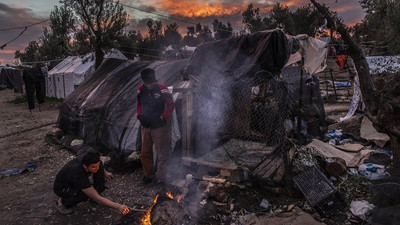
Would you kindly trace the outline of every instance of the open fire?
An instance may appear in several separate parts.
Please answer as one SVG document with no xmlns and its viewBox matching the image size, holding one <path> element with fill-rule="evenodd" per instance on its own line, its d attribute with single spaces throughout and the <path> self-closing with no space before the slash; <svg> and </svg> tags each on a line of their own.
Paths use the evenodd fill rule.
<svg viewBox="0 0 400 225">
<path fill-rule="evenodd" d="M 159 196 L 158 194 L 153 201 L 153 204 L 151 206 L 146 212 L 141 219 L 141 223 L 144 225 L 151 225 L 151 211 L 154 206 L 157 202 L 157 200 Z"/>
<path fill-rule="evenodd" d="M 180 194 L 182 195 L 178 195 L 176 199 L 177 202 L 180 203 L 184 196 L 184 194 Z M 169 192 L 166 192 L 167 197 L 171 198 L 169 199 L 174 199 L 174 197 L 171 192 L 172 191 L 167 191 Z"/>
<path fill-rule="evenodd" d="M 156 195 L 151 206 L 145 213 L 142 217 L 140 221 L 141 221 L 142 225 L 151 225 L 151 212 L 154 206 L 157 202 L 159 195 Z M 174 199 L 174 197 L 171 191 L 168 191 L 165 193 L 168 198 L 173 199 Z M 178 197 L 176 199 L 177 202 L 180 203 L 184 196 L 184 194 L 180 194 L 182 195 L 178 195 Z"/>
</svg>

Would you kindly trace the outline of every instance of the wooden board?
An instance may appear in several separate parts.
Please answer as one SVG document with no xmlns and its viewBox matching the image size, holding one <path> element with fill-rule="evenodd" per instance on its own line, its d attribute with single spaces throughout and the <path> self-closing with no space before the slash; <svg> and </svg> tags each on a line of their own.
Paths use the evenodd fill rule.
<svg viewBox="0 0 400 225">
<path fill-rule="evenodd" d="M 252 171 L 251 175 L 257 178 L 262 179 L 267 179 L 271 177 L 276 171 L 284 162 L 282 158 L 277 156 L 271 155 L 271 156 L 267 158 L 259 165 Z"/>
<path fill-rule="evenodd" d="M 222 163 L 216 163 L 204 161 L 200 159 L 196 159 L 191 157 L 182 157 L 182 161 L 184 165 L 191 166 L 192 163 L 196 164 L 210 167 L 219 169 L 228 170 L 235 170 L 239 167 L 236 166 L 230 165 L 225 165 Z"/>
</svg>

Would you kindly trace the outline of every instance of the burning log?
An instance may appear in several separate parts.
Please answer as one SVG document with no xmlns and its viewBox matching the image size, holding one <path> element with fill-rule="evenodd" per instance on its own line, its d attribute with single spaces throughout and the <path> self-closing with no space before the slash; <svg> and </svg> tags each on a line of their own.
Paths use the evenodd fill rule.
<svg viewBox="0 0 400 225">
<path fill-rule="evenodd" d="M 153 201 L 153 203 L 150 208 L 149 208 L 141 219 L 141 221 L 142 225 L 151 225 L 151 211 L 154 206 L 157 202 L 159 195 L 157 195 Z"/>
<path fill-rule="evenodd" d="M 171 220 L 175 225 L 177 221 L 181 221 L 186 214 L 184 208 L 179 204 L 182 200 L 186 193 L 173 195 L 172 191 L 167 191 L 164 196 L 159 194 L 155 197 L 151 206 L 147 210 L 133 209 L 130 210 L 134 211 L 138 211 L 145 212 L 140 221 L 142 225 L 150 225 L 154 223 L 158 224 L 162 224 L 169 225 Z"/>
</svg>

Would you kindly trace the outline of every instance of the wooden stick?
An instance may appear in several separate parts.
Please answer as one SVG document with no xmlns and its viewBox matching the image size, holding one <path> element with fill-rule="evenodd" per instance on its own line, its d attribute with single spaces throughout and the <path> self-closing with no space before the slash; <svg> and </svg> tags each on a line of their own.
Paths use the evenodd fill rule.
<svg viewBox="0 0 400 225">
<path fill-rule="evenodd" d="M 142 212 L 146 212 L 149 210 L 143 209 L 130 208 L 131 211 Z"/>
</svg>

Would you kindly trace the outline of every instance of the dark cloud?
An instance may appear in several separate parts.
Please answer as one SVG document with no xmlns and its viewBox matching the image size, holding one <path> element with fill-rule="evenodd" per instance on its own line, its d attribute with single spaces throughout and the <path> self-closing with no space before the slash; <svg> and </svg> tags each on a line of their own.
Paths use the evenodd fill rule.
<svg viewBox="0 0 400 225">
<path fill-rule="evenodd" d="M 40 18 L 35 15 L 31 9 L 23 8 L 14 8 L 7 5 L 3 3 L 0 3 L 0 29 L 4 29 L 18 27 L 22 27 L 39 22 L 48 18 Z M 19 38 L 14 41 L 10 43 L 2 50 L 0 50 L 0 61 L 3 65 L 6 62 L 14 62 L 14 52 L 17 50 L 24 50 L 28 43 L 32 41 L 37 41 L 43 30 L 42 26 L 48 23 L 44 23 L 35 26 L 29 27 Z M 0 31 L 0 46 L 10 41 L 19 35 L 24 29 L 22 28 L 20 29 L 11 30 L 5 31 Z"/>
<path fill-rule="evenodd" d="M 229 21 L 232 25 L 234 31 L 238 32 L 245 27 L 243 26 L 241 13 L 248 8 L 249 3 L 253 3 L 254 7 L 258 7 L 262 16 L 267 12 L 277 3 L 289 6 L 290 9 L 294 10 L 298 7 L 311 3 L 309 0 L 215 0 L 211 1 L 185 0 L 120 0 L 121 3 L 132 6 L 142 10 L 124 7 L 130 16 L 131 20 L 128 30 L 140 30 L 143 34 L 147 35 L 147 28 L 146 24 L 149 19 L 158 20 L 162 20 L 163 27 L 174 22 L 180 26 L 179 30 L 181 34 L 186 34 L 188 26 L 192 26 L 197 23 L 208 26 L 212 30 L 212 23 L 213 19 L 217 19 L 225 24 Z M 28 8 L 23 8 L 11 7 L 5 3 L 0 3 L 0 29 L 25 26 L 31 24 L 47 19 L 39 16 L 35 12 Z M 318 0 L 318 2 L 327 4 L 330 9 L 337 12 L 343 19 L 346 24 L 351 25 L 361 21 L 364 14 L 357 0 Z M 0 60 L 4 61 L 5 56 L 8 61 L 14 61 L 13 58 L 15 50 L 23 50 L 30 41 L 37 41 L 43 31 L 42 26 L 47 24 L 47 23 L 31 27 L 17 40 L 7 46 L 4 50 L 0 50 Z M 0 45 L 1 45 L 16 37 L 23 29 L 4 32 L 0 32 Z M 172 18 L 161 17 L 155 14 L 163 14 Z M 186 23 L 181 21 L 187 21 Z"/>
</svg>

